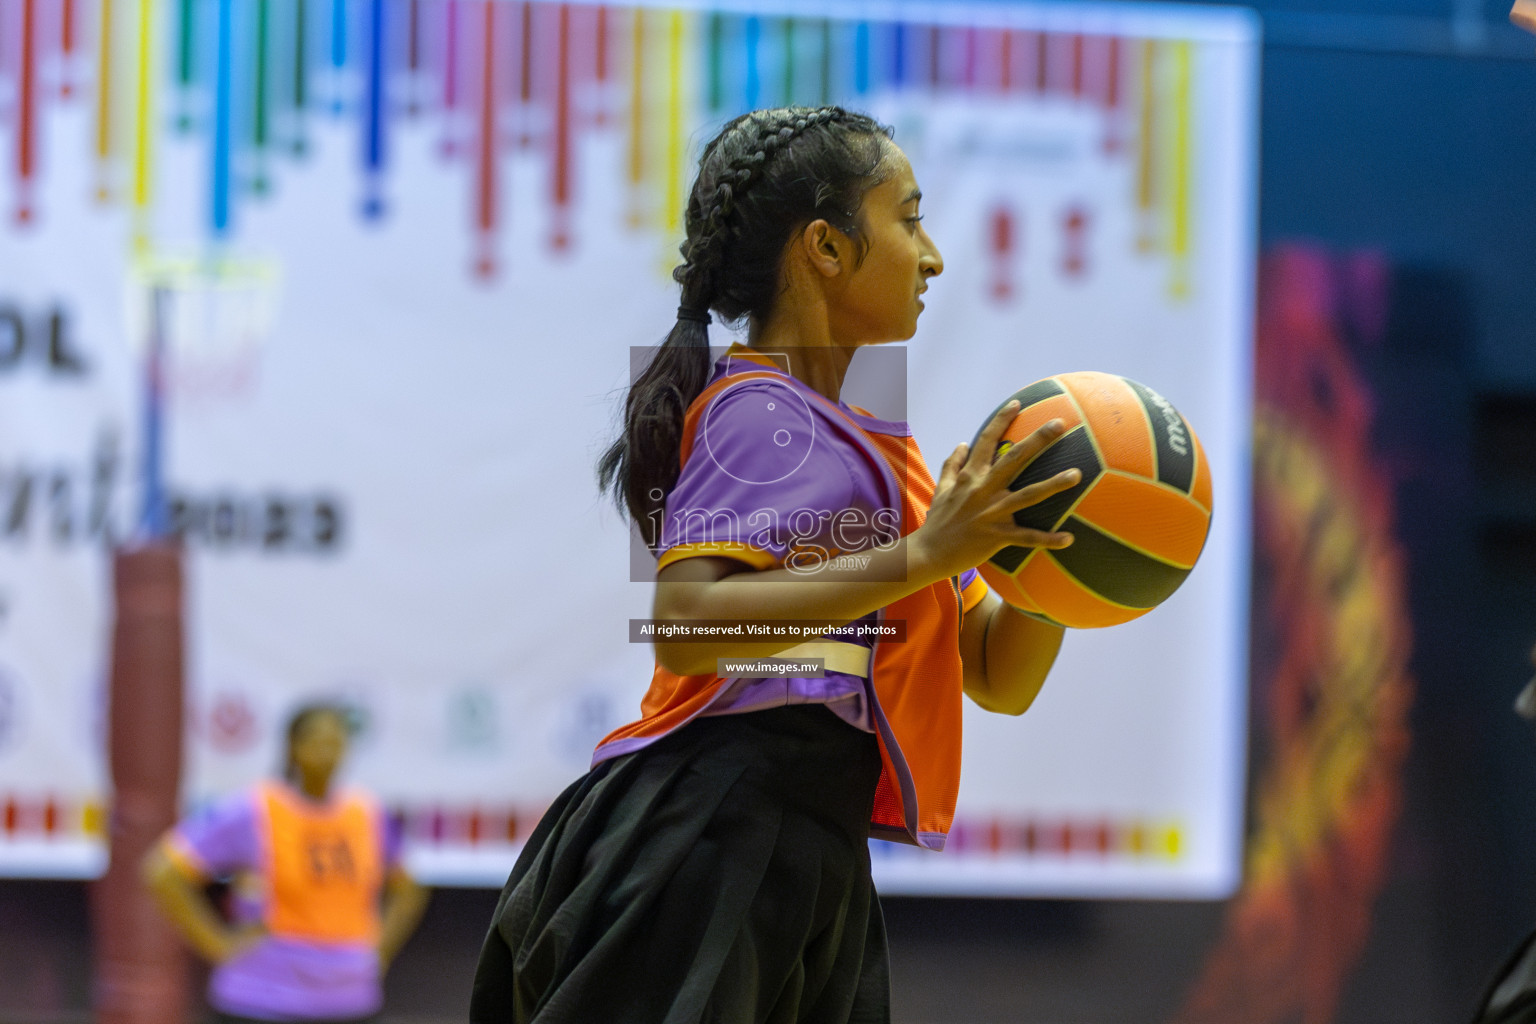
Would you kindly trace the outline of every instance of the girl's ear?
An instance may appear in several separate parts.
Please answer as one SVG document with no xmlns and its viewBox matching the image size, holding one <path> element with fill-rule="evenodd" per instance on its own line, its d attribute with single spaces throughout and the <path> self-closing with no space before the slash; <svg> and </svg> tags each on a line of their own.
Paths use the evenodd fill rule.
<svg viewBox="0 0 1536 1024">
<path fill-rule="evenodd" d="M 849 261 L 852 255 L 851 240 L 841 231 L 822 218 L 807 224 L 800 236 L 801 249 L 809 264 L 821 275 L 828 278 L 836 277 L 852 266 Z"/>
</svg>

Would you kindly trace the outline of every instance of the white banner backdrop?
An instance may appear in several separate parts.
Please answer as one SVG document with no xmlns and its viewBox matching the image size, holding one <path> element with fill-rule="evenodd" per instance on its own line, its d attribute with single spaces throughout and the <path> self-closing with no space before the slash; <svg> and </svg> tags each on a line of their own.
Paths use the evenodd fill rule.
<svg viewBox="0 0 1536 1024">
<path fill-rule="evenodd" d="M 499 884 L 542 807 L 584 769 L 597 738 L 635 715 L 651 671 L 648 647 L 627 643 L 628 620 L 649 615 L 650 586 L 630 582 L 627 528 L 594 489 L 593 460 L 612 432 L 632 346 L 656 343 L 673 320 L 677 197 L 696 147 L 747 100 L 775 104 L 820 62 L 820 88 L 893 124 L 923 187 L 926 224 L 947 261 L 907 355 L 909 417 L 933 467 L 1006 395 L 1041 375 L 1107 369 L 1158 388 L 1196 425 L 1212 461 L 1217 511 L 1203 562 L 1166 605 L 1130 625 L 1072 634 L 1038 704 L 1020 720 L 967 710 L 966 764 L 955 835 L 943 855 L 875 843 L 877 880 L 886 892 L 1220 897 L 1237 883 L 1242 812 L 1257 37 L 1251 16 L 1218 8 L 956 5 L 678 12 L 609 8 L 424 4 L 424 23 L 392 36 L 382 102 L 363 54 L 312 79 L 320 109 L 271 114 L 275 135 L 305 141 L 301 161 L 256 145 L 219 164 L 219 94 L 199 78 L 173 91 L 169 55 L 147 121 L 154 162 L 147 173 L 130 148 L 99 157 L 100 108 L 53 97 L 43 106 L 33 178 L 11 183 L 29 218 L 0 227 L 0 873 L 89 876 L 101 869 L 109 545 L 134 525 L 141 453 L 134 256 L 220 258 L 267 267 L 258 349 L 184 367 L 168 407 L 167 476 L 189 547 L 187 801 L 195 804 L 275 772 L 286 714 L 305 698 L 353 700 L 364 721 L 348 772 L 404 815 L 412 862 L 428 882 Z M 42 64 L 45 85 L 87 92 L 91 71 L 64 56 Z M 537 63 L 581 39 L 593 59 Z M 376 15 L 355 6 L 356 48 Z M 0 143 L 0 159 L 20 161 L 21 135 Z M 121 205 L 90 201 L 104 181 Z"/>
</svg>

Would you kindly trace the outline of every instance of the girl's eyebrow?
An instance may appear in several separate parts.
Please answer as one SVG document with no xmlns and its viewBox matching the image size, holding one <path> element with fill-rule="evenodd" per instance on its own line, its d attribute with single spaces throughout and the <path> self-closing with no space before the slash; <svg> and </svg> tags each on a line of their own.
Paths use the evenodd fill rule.
<svg viewBox="0 0 1536 1024">
<path fill-rule="evenodd" d="M 921 190 L 915 187 L 910 194 L 902 201 L 901 205 L 905 205 L 912 202 L 921 200 L 922 196 Z"/>
</svg>

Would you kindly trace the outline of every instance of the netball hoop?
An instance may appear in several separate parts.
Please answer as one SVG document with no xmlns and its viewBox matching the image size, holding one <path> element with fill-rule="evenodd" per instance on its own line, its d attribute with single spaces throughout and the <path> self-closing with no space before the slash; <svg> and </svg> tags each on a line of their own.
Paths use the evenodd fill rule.
<svg viewBox="0 0 1536 1024">
<path fill-rule="evenodd" d="M 155 345 L 159 345 L 162 394 L 189 406 L 227 401 L 248 395 L 257 381 L 260 354 L 275 318 L 280 289 L 280 272 L 277 262 L 248 256 L 188 257 L 139 257 L 131 268 L 128 293 L 128 334 L 141 359 L 153 362 Z"/>
<path fill-rule="evenodd" d="M 128 334 L 141 368 L 143 425 L 142 515 L 137 533 L 144 539 L 165 537 L 167 526 L 163 464 L 166 423 L 172 412 L 189 413 L 247 398 L 257 384 L 261 353 L 275 318 L 280 289 L 280 274 L 277 262 L 248 256 L 176 257 L 149 255 L 137 257 L 130 269 L 127 298 Z"/>
</svg>

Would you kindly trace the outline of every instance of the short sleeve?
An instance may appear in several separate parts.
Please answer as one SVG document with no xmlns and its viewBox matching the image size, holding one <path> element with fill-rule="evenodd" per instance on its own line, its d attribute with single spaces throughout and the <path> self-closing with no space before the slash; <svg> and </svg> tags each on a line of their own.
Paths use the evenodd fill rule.
<svg viewBox="0 0 1536 1024">
<path fill-rule="evenodd" d="M 816 417 L 807 399 L 791 385 L 771 378 L 751 378 L 719 393 L 698 421 L 691 452 L 666 503 L 658 553 L 658 569 L 686 557 L 709 555 L 731 557 L 760 570 L 782 565 L 792 546 L 831 532 L 850 507 L 855 493 L 846 442 Z"/>
<path fill-rule="evenodd" d="M 243 793 L 210 805 L 177 825 L 170 836 L 169 852 L 183 870 L 195 876 L 214 878 L 257 866 L 259 853 L 258 846 L 255 797 L 250 793 Z"/>
<path fill-rule="evenodd" d="M 968 612 L 982 601 L 989 592 L 989 588 L 977 570 L 973 568 L 961 573 L 959 582 L 963 609 Z"/>
</svg>

